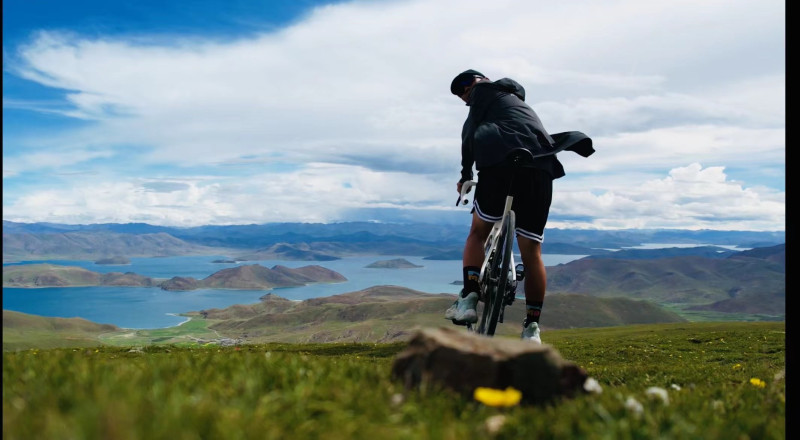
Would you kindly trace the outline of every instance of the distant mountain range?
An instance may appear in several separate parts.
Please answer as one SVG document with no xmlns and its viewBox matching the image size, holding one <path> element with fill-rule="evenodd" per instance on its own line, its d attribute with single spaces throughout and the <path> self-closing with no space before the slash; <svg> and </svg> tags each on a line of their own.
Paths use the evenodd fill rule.
<svg viewBox="0 0 800 440">
<path fill-rule="evenodd" d="M 437 259 L 459 259 L 469 225 L 397 224 L 358 222 L 323 224 L 295 223 L 280 223 L 257 225 L 209 226 L 187 228 L 155 226 L 141 223 L 76 225 L 45 223 L 18 223 L 3 220 L 3 262 L 54 259 L 96 259 L 114 256 L 145 257 L 188 255 L 227 255 L 240 261 L 271 259 L 322 261 L 357 255 L 404 255 L 429 257 Z M 579 255 L 611 255 L 611 250 L 651 243 L 699 244 L 729 246 L 747 248 L 771 246 L 785 243 L 785 232 L 690 230 L 583 230 L 547 229 L 543 246 L 544 253 Z"/>
</svg>

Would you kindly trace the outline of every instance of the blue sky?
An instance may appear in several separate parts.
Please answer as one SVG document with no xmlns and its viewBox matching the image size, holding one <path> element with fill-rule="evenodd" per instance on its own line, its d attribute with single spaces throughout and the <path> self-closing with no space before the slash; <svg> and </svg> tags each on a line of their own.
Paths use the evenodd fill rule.
<svg viewBox="0 0 800 440">
<path fill-rule="evenodd" d="M 559 155 L 568 175 L 556 181 L 548 228 L 647 228 L 785 230 L 785 4 L 778 1 L 538 1 L 407 0 L 375 1 L 139 1 L 135 2 L 12 0 L 3 2 L 3 219 L 12 221 L 73 223 L 138 222 L 178 226 L 282 222 L 429 221 L 468 224 L 466 209 L 454 207 L 460 164 L 460 130 L 468 109 L 447 90 L 453 75 L 472 67 L 495 79 L 511 77 L 526 87 L 527 99 L 551 133 L 578 130 L 592 136 L 597 152 L 587 159 L 568 152 Z"/>
</svg>

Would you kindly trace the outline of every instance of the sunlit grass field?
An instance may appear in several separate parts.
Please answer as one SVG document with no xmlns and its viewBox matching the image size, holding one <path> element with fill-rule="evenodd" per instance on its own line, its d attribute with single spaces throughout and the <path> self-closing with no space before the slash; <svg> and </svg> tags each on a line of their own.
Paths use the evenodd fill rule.
<svg viewBox="0 0 800 440">
<path fill-rule="evenodd" d="M 785 322 L 704 322 L 563 330 L 543 332 L 543 339 L 565 358 L 581 365 L 600 385 L 602 393 L 589 393 L 543 406 L 495 407 L 435 386 L 408 390 L 390 376 L 393 359 L 407 344 L 265 344 L 230 347 L 158 345 L 12 351 L 3 354 L 3 439 L 464 439 L 468 438 L 651 439 L 785 439 Z"/>
</svg>

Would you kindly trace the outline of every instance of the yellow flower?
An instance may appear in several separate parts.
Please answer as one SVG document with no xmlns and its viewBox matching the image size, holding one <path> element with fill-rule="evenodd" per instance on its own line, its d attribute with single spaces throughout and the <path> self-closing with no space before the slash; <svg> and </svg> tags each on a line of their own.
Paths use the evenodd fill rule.
<svg viewBox="0 0 800 440">
<path fill-rule="evenodd" d="M 750 381 L 751 384 L 755 386 L 760 388 L 764 388 L 766 385 L 766 383 L 760 379 L 756 378 L 751 378 Z"/>
<path fill-rule="evenodd" d="M 477 387 L 474 392 L 474 399 L 479 401 L 489 406 L 501 407 L 507 407 L 517 405 L 520 401 L 522 396 L 521 392 L 511 387 L 509 387 L 504 390 L 482 387 Z"/>
<path fill-rule="evenodd" d="M 738 363 L 733 366 L 734 371 L 735 370 L 737 370 L 742 368 L 741 364 Z"/>
</svg>

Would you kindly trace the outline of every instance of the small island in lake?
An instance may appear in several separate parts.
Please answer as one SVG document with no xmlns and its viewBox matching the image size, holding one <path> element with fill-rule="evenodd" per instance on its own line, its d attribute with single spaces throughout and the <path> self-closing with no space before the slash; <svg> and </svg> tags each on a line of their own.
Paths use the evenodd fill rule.
<svg viewBox="0 0 800 440">
<path fill-rule="evenodd" d="M 95 261 L 95 264 L 100 265 L 128 265 L 132 263 L 127 257 L 121 256 L 114 256 L 112 257 L 102 258 Z"/>
<path fill-rule="evenodd" d="M 401 258 L 399 259 L 383 260 L 375 262 L 364 267 L 367 268 L 382 268 L 397 269 L 416 268 L 420 268 L 424 266 L 414 264 L 404 259 Z"/>
</svg>

